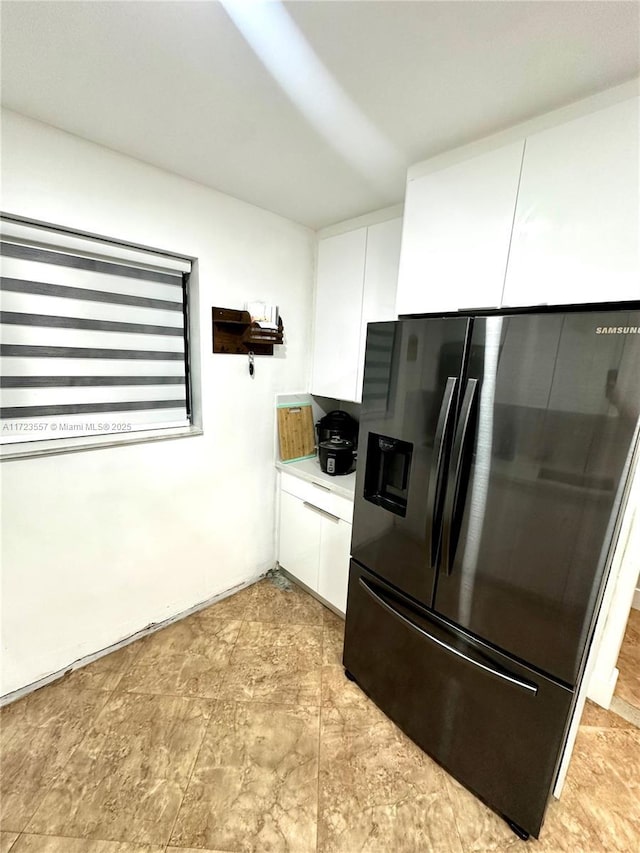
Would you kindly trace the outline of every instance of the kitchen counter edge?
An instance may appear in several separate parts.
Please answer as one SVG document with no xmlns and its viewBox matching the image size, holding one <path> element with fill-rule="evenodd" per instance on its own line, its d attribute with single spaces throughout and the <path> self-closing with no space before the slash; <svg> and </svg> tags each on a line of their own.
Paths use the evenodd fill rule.
<svg viewBox="0 0 640 853">
<path fill-rule="evenodd" d="M 309 482 L 320 484 L 336 494 L 351 501 L 354 501 L 356 475 L 355 471 L 349 474 L 332 476 L 325 473 L 321 470 L 317 457 L 293 462 L 276 461 L 276 469 Z"/>
</svg>

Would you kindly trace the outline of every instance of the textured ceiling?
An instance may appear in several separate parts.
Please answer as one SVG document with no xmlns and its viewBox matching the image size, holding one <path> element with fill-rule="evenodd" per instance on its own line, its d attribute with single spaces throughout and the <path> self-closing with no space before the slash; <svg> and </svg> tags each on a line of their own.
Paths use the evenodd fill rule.
<svg viewBox="0 0 640 853">
<path fill-rule="evenodd" d="M 316 228 L 402 200 L 406 168 L 410 164 L 628 80 L 639 74 L 639 5 L 635 2 L 563 0 L 536 2 L 430 2 L 339 1 L 256 4 L 203 2 L 27 2 L 2 2 L 2 101 L 7 107 Z"/>
</svg>

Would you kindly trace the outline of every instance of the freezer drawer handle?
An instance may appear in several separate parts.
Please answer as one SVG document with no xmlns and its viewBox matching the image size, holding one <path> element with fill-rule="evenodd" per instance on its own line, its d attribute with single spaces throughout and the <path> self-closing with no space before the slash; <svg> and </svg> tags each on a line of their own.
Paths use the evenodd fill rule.
<svg viewBox="0 0 640 853">
<path fill-rule="evenodd" d="M 538 691 L 537 686 L 516 677 L 503 670 L 494 668 L 471 657 L 454 647 L 435 637 L 413 622 L 395 609 L 370 587 L 370 585 L 360 576 L 359 583 L 370 596 L 393 616 L 426 639 L 435 644 L 447 652 L 463 660 L 490 675 L 536 695 Z"/>
<path fill-rule="evenodd" d="M 440 541 L 440 537 L 445 460 L 448 450 L 449 426 L 451 417 L 454 412 L 453 400 L 457 381 L 456 377 L 448 377 L 443 396 L 434 441 L 435 462 L 431 467 L 428 489 L 427 512 L 427 519 L 430 526 L 427 537 L 430 542 L 431 568 L 435 568 Z"/>
<path fill-rule="evenodd" d="M 339 522 L 341 518 L 324 510 L 304 500 L 303 505 L 306 507 L 322 515 L 335 522 Z"/>
</svg>

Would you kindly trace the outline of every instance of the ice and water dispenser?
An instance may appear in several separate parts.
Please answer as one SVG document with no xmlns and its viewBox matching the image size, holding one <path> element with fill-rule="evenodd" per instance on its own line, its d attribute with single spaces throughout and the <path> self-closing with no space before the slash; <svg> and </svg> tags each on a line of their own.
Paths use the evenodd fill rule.
<svg viewBox="0 0 640 853">
<path fill-rule="evenodd" d="M 402 517 L 406 516 L 409 481 L 413 444 L 393 438 L 369 432 L 364 489 L 364 499 Z"/>
</svg>

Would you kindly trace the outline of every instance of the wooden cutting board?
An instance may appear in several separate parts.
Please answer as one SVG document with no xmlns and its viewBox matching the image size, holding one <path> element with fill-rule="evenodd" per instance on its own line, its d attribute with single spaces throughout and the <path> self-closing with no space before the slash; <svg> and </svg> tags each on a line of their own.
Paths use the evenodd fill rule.
<svg viewBox="0 0 640 853">
<path fill-rule="evenodd" d="M 315 436 L 311 403 L 306 403 L 278 404 L 277 411 L 280 457 L 282 461 L 291 461 L 304 458 L 309 458 L 315 456 Z"/>
</svg>

